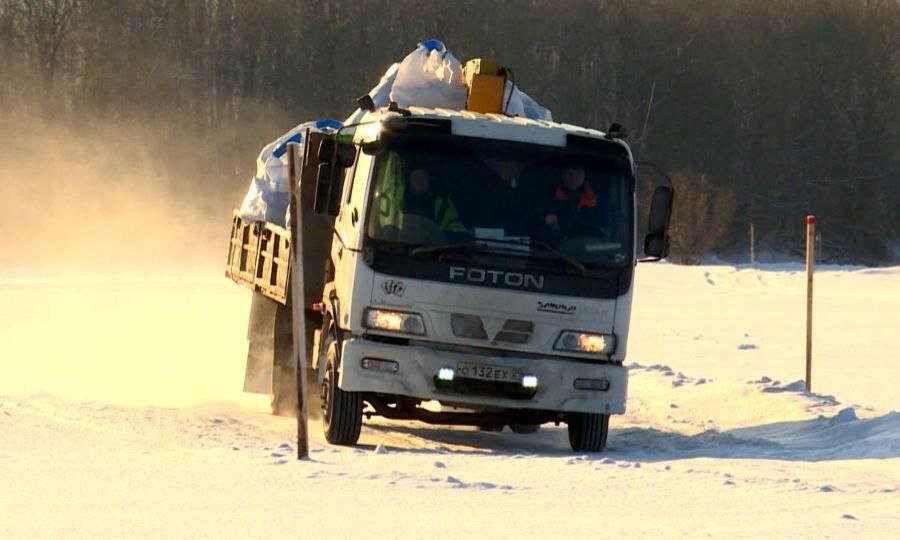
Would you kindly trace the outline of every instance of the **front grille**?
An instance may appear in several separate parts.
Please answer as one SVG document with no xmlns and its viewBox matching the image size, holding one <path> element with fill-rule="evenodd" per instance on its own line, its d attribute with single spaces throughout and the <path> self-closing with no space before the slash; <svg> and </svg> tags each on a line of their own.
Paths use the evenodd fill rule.
<svg viewBox="0 0 900 540">
<path fill-rule="evenodd" d="M 532 321 L 507 320 L 504 324 L 502 329 L 495 335 L 495 341 L 512 343 L 517 344 L 526 344 L 530 339 L 534 329 L 534 325 Z"/>
<path fill-rule="evenodd" d="M 451 315 L 451 328 L 455 336 L 470 339 L 478 339 L 487 340 L 487 335 L 483 323 L 480 317 L 473 315 L 468 315 L 455 313 Z"/>
</svg>

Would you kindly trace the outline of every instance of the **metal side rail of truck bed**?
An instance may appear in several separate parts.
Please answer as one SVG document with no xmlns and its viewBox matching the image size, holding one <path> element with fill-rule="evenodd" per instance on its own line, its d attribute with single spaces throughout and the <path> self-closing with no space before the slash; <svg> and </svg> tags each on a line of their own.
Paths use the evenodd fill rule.
<svg viewBox="0 0 900 540">
<path fill-rule="evenodd" d="M 289 305 L 289 289 L 291 264 L 290 247 L 290 232 L 282 227 L 264 221 L 249 221 L 242 219 L 236 210 L 233 215 L 231 237 L 225 274 L 230 279 L 283 305 Z"/>
</svg>

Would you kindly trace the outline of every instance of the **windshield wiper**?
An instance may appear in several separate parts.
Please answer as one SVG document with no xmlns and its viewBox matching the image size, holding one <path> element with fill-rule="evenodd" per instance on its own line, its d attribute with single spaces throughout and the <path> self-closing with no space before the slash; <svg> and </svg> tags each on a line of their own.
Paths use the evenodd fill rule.
<svg viewBox="0 0 900 540">
<path fill-rule="evenodd" d="M 492 249 L 488 246 L 480 245 L 476 243 L 457 243 L 453 244 L 431 245 L 418 246 L 410 251 L 411 256 L 427 253 L 440 253 L 448 251 L 461 251 L 487 253 L 501 254 L 505 255 L 510 254 L 518 254 L 512 251 L 499 249 Z"/>
<path fill-rule="evenodd" d="M 587 267 L 576 259 L 568 255 L 544 241 L 538 240 L 503 240 L 489 240 L 492 242 L 499 242 L 527 246 L 536 246 L 544 250 L 557 256 L 557 259 L 566 263 L 580 271 L 585 277 L 588 273 Z"/>
<path fill-rule="evenodd" d="M 522 257 L 529 257 L 528 252 L 500 249 L 494 249 L 490 246 L 474 243 L 461 243 L 425 246 L 416 247 L 410 251 L 410 255 L 414 256 L 425 253 L 439 253 L 447 251 L 462 251 L 510 255 Z M 578 270 L 582 275 L 587 276 L 588 272 L 587 268 L 580 262 L 544 241 L 532 241 L 497 239 L 486 239 L 485 242 L 529 246 L 536 246 L 557 256 L 557 259 L 564 262 Z"/>
<path fill-rule="evenodd" d="M 542 248 L 547 251 L 554 254 L 561 260 L 567 263 L 571 266 L 577 269 L 586 277 L 588 273 L 588 270 L 586 266 L 576 259 L 566 254 L 557 248 L 554 247 L 548 243 L 543 241 L 533 241 L 528 245 L 535 245 Z"/>
</svg>

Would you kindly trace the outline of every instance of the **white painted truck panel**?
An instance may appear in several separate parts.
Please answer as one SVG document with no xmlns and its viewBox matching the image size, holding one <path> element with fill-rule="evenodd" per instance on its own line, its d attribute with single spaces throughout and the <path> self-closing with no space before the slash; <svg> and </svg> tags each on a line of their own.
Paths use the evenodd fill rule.
<svg viewBox="0 0 900 540">
<path fill-rule="evenodd" d="M 331 250 L 335 271 L 333 290 L 339 302 L 338 326 L 345 331 L 339 387 L 346 391 L 379 393 L 479 406 L 612 414 L 624 412 L 627 389 L 627 369 L 621 365 L 626 351 L 633 285 L 619 297 L 606 299 L 556 295 L 506 288 L 439 282 L 376 273 L 366 262 L 362 249 L 365 223 L 372 184 L 374 157 L 359 151 L 357 163 L 347 181 L 335 227 L 338 233 Z M 565 124 L 459 111 L 410 108 L 411 118 L 431 118 L 450 119 L 452 135 L 564 147 L 569 134 L 608 140 L 602 132 Z M 496 366 L 506 366 L 536 375 L 540 381 L 537 393 L 527 401 L 505 397 L 450 394 L 435 385 L 434 378 L 441 367 L 466 361 Z M 366 329 L 363 324 L 364 310 L 371 307 L 414 312 L 422 316 L 427 332 L 403 344 L 383 338 L 409 337 Z M 608 359 L 581 353 L 565 353 L 553 348 L 563 330 L 617 334 L 617 348 Z M 357 144 L 377 139 L 382 121 L 402 117 L 399 113 L 382 110 L 366 114 L 353 137 Z M 453 334 L 451 322 L 453 314 L 474 315 L 481 318 L 488 340 L 466 339 Z M 506 320 L 531 321 L 534 329 L 527 343 L 498 343 L 493 340 Z M 389 373 L 362 369 L 363 358 L 391 359 L 399 363 L 399 372 Z M 576 390 L 573 385 L 577 378 L 609 380 L 610 388 L 606 391 Z M 493 271 L 495 275 L 485 275 L 485 280 L 526 279 L 530 276 Z M 554 305 L 555 312 L 540 309 L 542 305 Z M 613 140 L 629 151 L 626 144 Z"/>
<path fill-rule="evenodd" d="M 529 358 L 493 355 L 477 356 L 420 345 L 395 345 L 370 341 L 355 337 L 345 341 L 343 347 L 340 386 L 345 391 L 373 392 L 406 396 L 427 400 L 440 400 L 473 406 L 612 414 L 624 413 L 627 395 L 627 368 L 619 365 L 605 365 L 546 358 Z M 442 367 L 475 361 L 488 365 L 520 370 L 537 377 L 538 385 L 535 395 L 526 400 L 489 396 L 473 396 L 442 392 L 435 383 L 435 376 Z M 361 365 L 364 357 L 398 361 L 400 371 L 393 373 L 364 370 Z M 575 379 L 606 379 L 610 385 L 607 391 L 576 390 L 574 386 Z"/>
</svg>

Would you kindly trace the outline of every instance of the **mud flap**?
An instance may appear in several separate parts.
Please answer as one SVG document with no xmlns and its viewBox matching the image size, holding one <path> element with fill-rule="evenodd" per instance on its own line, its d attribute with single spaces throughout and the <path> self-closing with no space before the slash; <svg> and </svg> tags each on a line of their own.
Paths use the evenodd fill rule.
<svg viewBox="0 0 900 540">
<path fill-rule="evenodd" d="M 271 401 L 271 412 L 276 415 L 294 417 L 297 411 L 296 372 L 294 367 L 275 364 L 273 371 Z"/>
<path fill-rule="evenodd" d="M 274 366 L 287 366 L 293 375 L 292 356 L 291 309 L 255 292 L 252 298 L 247 337 L 249 342 L 244 385 L 244 392 L 267 394 L 273 394 L 275 380 L 282 379 Z"/>
</svg>

